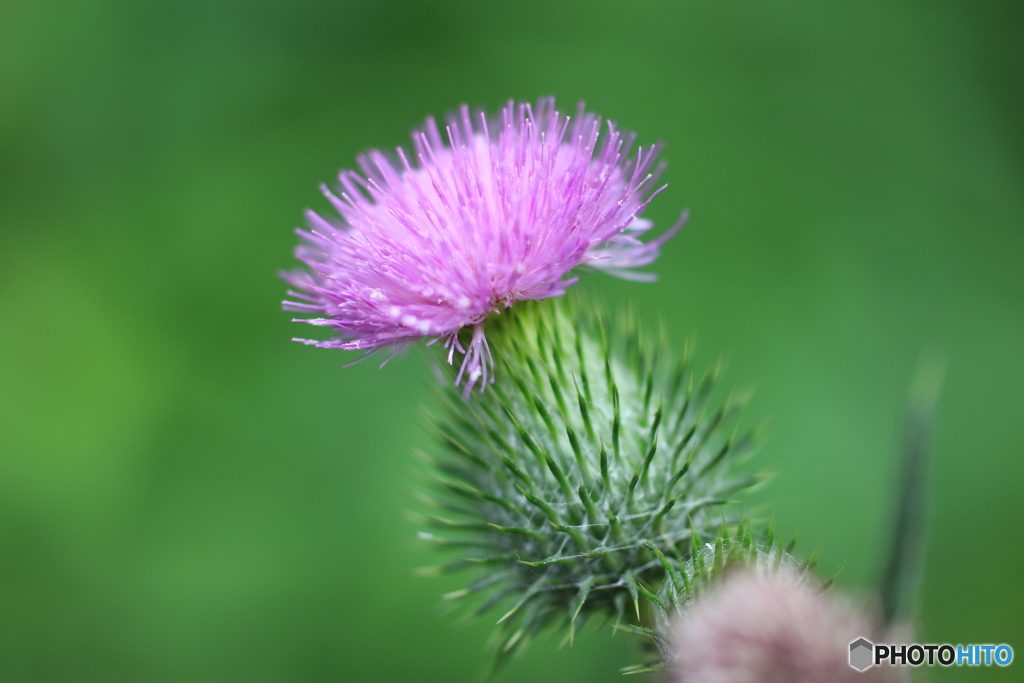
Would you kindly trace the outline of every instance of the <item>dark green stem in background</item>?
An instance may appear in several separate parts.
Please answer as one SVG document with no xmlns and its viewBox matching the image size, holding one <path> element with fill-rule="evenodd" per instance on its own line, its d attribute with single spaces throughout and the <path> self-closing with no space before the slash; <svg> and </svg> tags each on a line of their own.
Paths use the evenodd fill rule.
<svg viewBox="0 0 1024 683">
<path fill-rule="evenodd" d="M 912 384 L 905 420 L 901 460 L 902 472 L 895 505 L 892 543 L 880 587 L 883 623 L 888 627 L 899 621 L 913 619 L 925 561 L 929 505 L 929 479 L 931 452 L 936 407 L 945 373 L 945 361 L 937 355 L 924 355 L 919 362 Z"/>
</svg>

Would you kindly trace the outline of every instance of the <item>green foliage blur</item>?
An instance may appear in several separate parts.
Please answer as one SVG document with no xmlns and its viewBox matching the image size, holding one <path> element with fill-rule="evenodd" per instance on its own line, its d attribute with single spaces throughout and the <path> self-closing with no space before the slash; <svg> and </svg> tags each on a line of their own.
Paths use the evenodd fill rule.
<svg viewBox="0 0 1024 683">
<path fill-rule="evenodd" d="M 302 208 L 327 208 L 316 188 L 366 148 L 399 146 L 426 114 L 553 93 L 567 110 L 580 100 L 648 142 L 665 140 L 668 187 L 646 214 L 664 227 L 690 206 L 692 221 L 666 248 L 653 286 L 589 276 L 581 284 L 622 307 L 632 300 L 649 321 L 661 317 L 678 344 L 693 334 L 705 366 L 722 351 L 730 363 L 725 383 L 758 387 L 748 420 L 772 416 L 772 436 L 753 463 L 782 473 L 754 502 L 800 533 L 804 553 L 823 545 L 822 572 L 845 568 L 840 585 L 862 591 L 878 577 L 888 537 L 900 419 L 915 362 L 931 348 L 950 360 L 935 442 L 932 534 L 920 617 L 925 642 L 1008 643 L 1024 656 L 1024 497 L 1024 5 L 1011 2 L 915 3 L 449 2 L 6 0 L 0 14 L 0 681 L 464 681 L 481 671 L 490 621 L 455 631 L 436 598 L 461 580 L 414 578 L 413 567 L 433 563 L 403 511 L 416 507 L 413 447 L 431 447 L 420 412 L 431 378 L 422 353 L 341 369 L 353 356 L 296 345 L 289 338 L 310 334 L 278 309 Z M 617 668 L 636 662 L 630 637 L 585 631 L 568 650 L 543 640 L 506 672 L 506 681 L 617 681 Z M 930 671 L 933 680 L 1020 680 L 1020 660 L 1007 669 Z"/>
</svg>

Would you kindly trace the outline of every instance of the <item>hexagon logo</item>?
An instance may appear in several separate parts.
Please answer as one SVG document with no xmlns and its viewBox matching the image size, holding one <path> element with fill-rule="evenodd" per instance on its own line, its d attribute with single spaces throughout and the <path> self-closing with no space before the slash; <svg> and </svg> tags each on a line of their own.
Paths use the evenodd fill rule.
<svg viewBox="0 0 1024 683">
<path fill-rule="evenodd" d="M 850 644 L 849 662 L 850 666 L 860 671 L 865 670 L 873 665 L 873 644 L 864 638 L 860 638 Z"/>
</svg>

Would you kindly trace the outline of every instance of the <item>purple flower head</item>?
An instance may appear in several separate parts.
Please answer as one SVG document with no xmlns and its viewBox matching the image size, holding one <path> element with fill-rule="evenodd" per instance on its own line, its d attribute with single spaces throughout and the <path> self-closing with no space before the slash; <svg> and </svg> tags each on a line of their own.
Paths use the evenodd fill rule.
<svg viewBox="0 0 1024 683">
<path fill-rule="evenodd" d="M 449 119 L 443 135 L 432 117 L 413 136 L 413 155 L 399 148 L 393 159 L 374 149 L 358 159 L 361 172 L 341 171 L 337 193 L 321 188 L 341 219 L 306 212 L 310 230 L 299 230 L 302 241 L 295 255 L 309 267 L 283 276 L 293 288 L 283 308 L 311 316 L 296 320 L 334 329 L 337 336 L 327 341 L 297 339 L 319 347 L 393 352 L 420 338 L 443 341 L 451 364 L 456 350 L 464 356 L 455 384 L 465 383 L 465 392 L 493 381 L 493 363 L 484 333 L 485 318 L 521 300 L 559 296 L 578 279 L 567 275 L 576 266 L 589 266 L 627 279 L 649 281 L 655 276 L 630 270 L 654 262 L 662 244 L 681 227 L 686 215 L 673 228 L 646 244 L 639 240 L 653 225 L 637 215 L 664 186 L 654 189 L 661 167 L 653 167 L 660 145 L 629 151 L 635 136 L 621 134 L 610 121 L 603 136 L 601 119 L 580 106 L 575 117 L 561 115 L 550 97 L 533 106 L 511 102 L 490 121 L 482 111 L 473 118 L 467 105 Z M 459 331 L 471 325 L 473 331 L 467 344 L 459 340 Z"/>
</svg>

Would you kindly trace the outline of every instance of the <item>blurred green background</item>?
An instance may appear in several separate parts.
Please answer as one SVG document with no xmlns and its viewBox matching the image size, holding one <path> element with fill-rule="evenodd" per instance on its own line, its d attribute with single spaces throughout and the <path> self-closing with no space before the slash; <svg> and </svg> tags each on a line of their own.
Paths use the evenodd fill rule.
<svg viewBox="0 0 1024 683">
<path fill-rule="evenodd" d="M 1020 3 L 688 3 L 278 2 L 5 0 L 0 7 L 0 675 L 3 681 L 464 681 L 480 671 L 489 622 L 455 632 L 436 599 L 459 581 L 412 578 L 412 567 L 431 563 L 402 510 L 415 507 L 412 446 L 430 446 L 418 410 L 430 379 L 421 353 L 341 370 L 351 356 L 290 343 L 306 331 L 278 309 L 302 208 L 326 208 L 316 189 L 366 148 L 399 146 L 426 114 L 553 93 L 568 110 L 580 99 L 648 142 L 665 140 L 668 187 L 646 214 L 664 227 L 689 205 L 693 220 L 666 248 L 654 286 L 587 277 L 583 283 L 619 305 L 635 299 L 647 319 L 663 316 L 676 340 L 694 334 L 704 363 L 725 352 L 732 383 L 759 387 L 748 419 L 772 416 L 773 434 L 755 462 L 783 473 L 757 500 L 775 506 L 788 529 L 802 524 L 801 548 L 824 546 L 823 572 L 846 566 L 841 583 L 852 590 L 872 584 L 884 545 L 902 406 L 916 360 L 929 347 L 945 352 L 950 363 L 936 438 L 933 530 L 921 614 L 926 642 L 1009 642 L 1024 657 L 1024 417 L 1024 25 Z M 633 662 L 633 641 L 585 632 L 570 651 L 542 639 L 504 678 L 508 681 L 617 681 L 617 668 Z M 934 672 L 938 680 L 1020 680 L 1023 661 L 1006 670 L 974 669 Z"/>
</svg>

